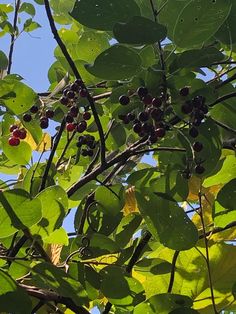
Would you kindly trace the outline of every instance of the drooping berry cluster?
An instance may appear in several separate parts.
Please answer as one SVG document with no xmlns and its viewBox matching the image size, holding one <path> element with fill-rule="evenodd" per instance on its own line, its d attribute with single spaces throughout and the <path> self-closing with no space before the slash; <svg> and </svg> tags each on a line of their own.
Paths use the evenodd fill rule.
<svg viewBox="0 0 236 314">
<path fill-rule="evenodd" d="M 96 142 L 94 136 L 87 134 L 85 135 L 83 135 L 79 136 L 78 140 L 76 145 L 77 145 L 78 148 L 82 148 L 82 149 L 81 150 L 81 155 L 85 157 L 87 156 L 92 157 L 94 154 L 94 150 L 96 146 Z M 83 149 L 82 147 L 84 147 Z"/>
<path fill-rule="evenodd" d="M 68 87 L 63 91 L 63 95 L 60 99 L 61 104 L 62 104 L 69 107 L 73 106 L 75 101 L 79 96 L 83 98 L 85 98 L 88 96 L 88 92 L 87 90 L 83 88 L 83 83 L 81 80 L 77 79 Z"/>
<path fill-rule="evenodd" d="M 196 96 L 190 100 L 184 101 L 186 102 L 182 105 L 181 109 L 183 113 L 189 115 L 189 133 L 190 137 L 194 138 L 194 139 L 198 137 L 199 133 L 198 127 L 202 124 L 208 111 L 208 108 L 205 102 L 205 98 L 202 96 Z M 202 160 L 195 158 L 195 165 L 194 167 L 195 173 L 199 174 L 203 174 L 205 172 L 205 168 L 202 165 Z M 193 150 L 196 154 L 197 153 L 201 152 L 203 149 L 203 145 L 200 141 L 195 141 L 192 145 Z M 184 88 L 180 90 L 180 95 L 183 96 L 188 96 L 189 92 L 189 90 L 187 93 L 187 87 Z M 189 177 L 189 169 L 187 169 L 184 173 L 184 177 Z"/>
<path fill-rule="evenodd" d="M 162 94 L 154 98 L 149 92 L 147 88 L 141 85 L 137 90 L 131 97 L 139 97 L 143 104 L 143 111 L 138 113 L 134 112 L 130 112 L 124 115 L 118 115 L 125 125 L 126 124 L 133 123 L 133 131 L 141 137 L 148 136 L 149 141 L 151 144 L 156 143 L 159 139 L 164 137 L 166 133 L 166 125 L 164 119 L 165 115 L 165 111 L 163 99 L 164 95 Z M 130 97 L 126 95 L 122 95 L 118 98 L 121 105 L 126 106 L 130 103 Z"/>
<path fill-rule="evenodd" d="M 10 146 L 18 146 L 20 144 L 20 140 L 24 140 L 25 139 L 27 135 L 27 130 L 26 132 L 25 128 L 19 128 L 19 126 L 17 125 L 11 125 L 9 129 L 9 130 L 11 133 L 10 138 L 9 136 L 8 142 Z"/>
<path fill-rule="evenodd" d="M 44 129 L 48 128 L 49 124 L 49 119 L 52 119 L 54 115 L 54 111 L 52 109 L 48 109 L 40 108 L 36 105 L 33 105 L 30 109 L 30 113 L 26 113 L 23 115 L 23 119 L 25 122 L 29 122 L 33 119 L 32 118 L 39 118 L 40 127 L 43 129 Z M 32 116 L 33 114 L 33 117 Z"/>
</svg>

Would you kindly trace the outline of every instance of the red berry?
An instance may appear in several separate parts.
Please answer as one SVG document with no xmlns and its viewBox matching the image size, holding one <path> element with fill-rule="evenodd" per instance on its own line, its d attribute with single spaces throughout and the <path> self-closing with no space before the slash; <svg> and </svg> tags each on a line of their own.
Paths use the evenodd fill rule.
<svg viewBox="0 0 236 314">
<path fill-rule="evenodd" d="M 130 102 L 130 98 L 129 97 L 125 95 L 121 95 L 119 98 L 119 100 L 120 104 L 125 106 L 129 104 Z"/>
<path fill-rule="evenodd" d="M 9 138 L 8 141 L 9 145 L 12 146 L 18 146 L 20 143 L 20 139 L 13 136 Z"/>
<path fill-rule="evenodd" d="M 16 129 L 12 132 L 13 137 L 20 138 L 21 132 L 18 128 Z"/>
<path fill-rule="evenodd" d="M 24 129 L 20 129 L 20 133 L 19 138 L 21 139 L 25 139 L 27 135 L 27 131 L 23 128 Z"/>
<path fill-rule="evenodd" d="M 68 132 L 71 132 L 75 130 L 75 124 L 73 123 L 67 123 L 66 128 Z"/>
<path fill-rule="evenodd" d="M 156 129 L 155 133 L 157 137 L 163 138 L 164 137 L 166 132 L 164 128 L 160 128 Z"/>
<path fill-rule="evenodd" d="M 192 144 L 194 145 L 192 146 L 194 151 L 196 152 L 200 152 L 203 148 L 203 144 L 200 142 L 196 142 Z"/>
<path fill-rule="evenodd" d="M 10 132 L 12 132 L 16 129 L 18 129 L 18 126 L 16 125 L 11 125 L 9 129 Z"/>
<path fill-rule="evenodd" d="M 30 122 L 32 120 L 32 116 L 31 115 L 26 113 L 26 114 L 23 115 L 23 120 L 26 122 Z"/>
<path fill-rule="evenodd" d="M 83 113 L 83 119 L 85 120 L 89 120 L 91 117 L 91 113 L 88 111 L 87 111 Z"/>
</svg>

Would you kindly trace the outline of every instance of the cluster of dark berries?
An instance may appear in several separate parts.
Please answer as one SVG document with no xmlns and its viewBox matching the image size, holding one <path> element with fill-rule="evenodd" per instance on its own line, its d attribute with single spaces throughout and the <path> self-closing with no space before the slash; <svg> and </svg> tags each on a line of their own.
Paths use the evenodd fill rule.
<svg viewBox="0 0 236 314">
<path fill-rule="evenodd" d="M 11 133 L 10 138 L 9 136 L 8 142 L 10 146 L 18 146 L 20 144 L 20 140 L 21 140 L 25 139 L 27 135 L 27 130 L 26 132 L 25 128 L 19 128 L 19 126 L 15 125 L 11 125 L 9 129 L 9 130 Z"/>
<path fill-rule="evenodd" d="M 66 119 L 67 125 L 66 123 L 66 128 L 68 132 L 72 132 L 76 130 L 79 133 L 83 133 L 87 128 L 87 123 L 86 121 L 90 120 L 91 116 L 91 113 L 88 111 L 83 112 L 82 115 L 82 120 L 80 116 L 78 116 L 79 112 L 78 107 L 75 105 L 71 107 L 67 115 L 66 114 Z"/>
<path fill-rule="evenodd" d="M 75 101 L 76 101 L 79 96 L 83 98 L 85 98 L 88 96 L 88 92 L 87 89 L 83 88 L 83 83 L 81 80 L 77 79 L 68 87 L 63 91 L 63 95 L 60 99 L 61 104 L 62 104 L 69 107 L 73 106 Z"/>
<path fill-rule="evenodd" d="M 52 109 L 40 110 L 40 108 L 38 106 L 34 105 L 30 108 L 30 113 L 25 113 L 23 116 L 23 120 L 26 122 L 30 122 L 32 119 L 32 115 L 34 115 L 34 119 L 36 115 L 39 115 L 39 120 L 40 126 L 42 129 L 46 129 L 49 125 L 49 119 L 52 119 L 54 115 L 54 111 Z"/>
<path fill-rule="evenodd" d="M 149 140 L 151 144 L 156 143 L 159 138 L 163 138 L 166 133 L 166 127 L 165 123 L 164 118 L 165 111 L 163 103 L 163 94 L 157 97 L 153 97 L 148 91 L 149 90 L 145 87 L 142 86 L 137 89 L 136 93 L 134 93 L 132 97 L 138 96 L 141 101 L 142 101 L 144 106 L 142 111 L 137 114 L 134 112 L 130 112 L 124 115 L 118 115 L 125 125 L 126 124 L 133 123 L 133 131 L 141 137 L 148 136 Z M 130 97 L 126 95 L 122 95 L 118 98 L 121 105 L 126 106 L 130 103 Z"/>
<path fill-rule="evenodd" d="M 78 144 L 76 144 L 78 148 L 82 148 L 81 151 L 81 155 L 85 157 L 87 156 L 92 157 L 94 153 L 94 150 L 96 146 L 96 142 L 94 136 L 87 134 L 85 135 L 83 135 L 79 136 L 77 143 Z M 83 148 L 81 147 L 86 146 Z"/>
</svg>

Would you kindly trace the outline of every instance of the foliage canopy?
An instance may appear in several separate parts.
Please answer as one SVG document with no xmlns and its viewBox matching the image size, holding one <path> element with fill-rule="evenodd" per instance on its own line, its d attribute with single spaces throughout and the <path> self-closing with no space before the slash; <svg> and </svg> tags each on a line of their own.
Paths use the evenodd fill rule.
<svg viewBox="0 0 236 314">
<path fill-rule="evenodd" d="M 215 314 L 236 312 L 236 204 L 236 128 L 235 92 L 236 37 L 234 29 L 236 22 L 236 5 L 234 0 L 51 0 L 35 0 L 31 2 L 16 0 L 14 4 L 0 4 L 0 36 L 10 36 L 11 43 L 8 56 L 0 50 L 0 121 L 1 135 L 0 169 L 4 179 L 0 183 L 0 313 L 26 314 L 31 313 L 90 313 L 95 307 L 102 313 Z M 54 51 L 55 61 L 48 70 L 49 90 L 41 93 L 26 85 L 20 74 L 11 72 L 15 51 L 14 47 L 22 32 L 30 33 L 42 26 L 34 20 L 38 5 L 44 6 L 50 29 L 58 45 Z M 68 214 L 74 227 L 74 232 L 68 233 L 63 224 Z"/>
</svg>

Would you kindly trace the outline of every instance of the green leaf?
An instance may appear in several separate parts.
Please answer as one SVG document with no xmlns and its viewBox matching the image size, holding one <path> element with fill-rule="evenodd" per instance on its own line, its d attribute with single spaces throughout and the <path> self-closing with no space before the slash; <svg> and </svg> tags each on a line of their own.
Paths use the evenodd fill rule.
<svg viewBox="0 0 236 314">
<path fill-rule="evenodd" d="M 47 237 L 46 237 L 43 239 L 44 243 L 55 244 L 68 246 L 69 242 L 67 233 L 65 229 L 61 227 L 61 228 L 55 230 Z"/>
<path fill-rule="evenodd" d="M 98 233 L 95 233 L 91 235 L 89 248 L 91 255 L 90 257 L 92 258 L 108 254 L 115 253 L 119 252 L 120 249 L 117 243 L 112 240 L 106 236 Z"/>
<path fill-rule="evenodd" d="M 199 49 L 189 50 L 177 55 L 177 58 L 176 58 L 171 66 L 171 71 L 176 71 L 176 69 L 190 68 L 193 67 L 201 67 L 206 66 L 212 63 L 220 61 L 224 59 L 225 59 L 225 55 L 217 49 L 214 47 L 207 47 L 205 48 Z"/>
<path fill-rule="evenodd" d="M 68 211 L 68 198 L 66 193 L 62 187 L 58 186 L 50 186 L 42 191 L 37 195 L 36 199 L 40 201 L 42 206 L 42 220 L 35 226 L 31 230 L 31 232 L 41 236 L 43 238 L 47 237 L 51 235 L 53 231 L 61 227 L 64 218 Z M 47 243 L 49 241 L 46 239 Z"/>
<path fill-rule="evenodd" d="M 34 7 L 31 3 L 25 2 L 23 2 L 20 7 L 19 12 L 24 12 L 32 16 L 32 17 L 34 16 L 36 12 Z"/>
<path fill-rule="evenodd" d="M 142 60 L 138 54 L 132 50 L 124 46 L 118 45 L 114 45 L 100 54 L 95 60 L 93 65 L 87 65 L 86 68 L 89 73 L 95 76 L 103 79 L 112 80 L 117 80 L 131 77 L 141 71 L 141 64 Z"/>
<path fill-rule="evenodd" d="M 98 188 L 95 193 L 95 199 L 98 204 L 101 208 L 101 211 L 111 216 L 114 216 L 120 212 L 123 207 L 125 203 L 124 198 L 124 189 L 122 185 L 119 184 L 108 187 L 110 188 L 103 186 L 98 187 Z"/>
<path fill-rule="evenodd" d="M 135 307 L 134 312 L 134 314 L 140 314 L 147 313 L 152 314 L 156 313 L 161 314 L 169 314 L 171 310 L 173 310 L 179 308 L 186 307 L 190 308 L 193 304 L 192 300 L 188 297 L 184 295 L 176 294 L 164 293 L 166 294 L 160 294 L 153 296 L 144 302 Z"/>
<path fill-rule="evenodd" d="M 226 0 L 208 1 L 202 0 L 185 0 L 181 1 L 169 1 L 164 7 L 160 14 L 160 22 L 168 27 L 168 34 L 175 44 L 182 48 L 199 47 L 212 36 L 213 36 L 229 15 L 231 7 L 231 0 Z M 165 1 L 161 1 L 162 5 Z"/>
<path fill-rule="evenodd" d="M 151 20 L 144 17 L 138 16 L 134 16 L 126 23 L 117 23 L 114 25 L 113 32 L 116 39 L 121 43 L 125 43 L 133 45 L 153 44 L 154 43 L 163 40 L 166 36 L 166 29 L 164 26 L 154 22 Z"/>
<path fill-rule="evenodd" d="M 40 263 L 33 267 L 32 271 L 33 275 L 33 279 L 39 287 L 46 289 L 51 289 L 57 292 L 59 295 L 70 298 L 74 301 L 76 305 L 83 305 L 87 300 L 87 293 L 79 282 L 71 277 L 62 270 L 51 264 L 47 263 Z"/>
<path fill-rule="evenodd" d="M 182 307 L 184 308 L 179 308 L 174 310 L 169 313 L 170 314 L 200 314 L 199 312 L 193 309 L 187 308 L 186 308 Z"/>
<path fill-rule="evenodd" d="M 76 1 L 75 5 L 71 13 L 70 13 L 72 17 L 80 23 L 90 28 L 101 30 L 111 30 L 116 22 L 125 22 L 129 20 L 131 16 L 139 16 L 140 12 L 139 8 L 134 0 L 128 0 L 130 1 L 122 0 L 117 1 L 115 0 L 105 0 L 101 1 L 95 0 L 90 0 L 89 2 L 85 0 Z"/>
<path fill-rule="evenodd" d="M 140 211 L 147 224 L 150 231 L 156 239 L 160 241 L 163 245 L 170 248 L 174 250 L 187 250 L 194 246 L 198 240 L 198 232 L 195 226 L 189 218 L 180 207 L 176 203 L 162 197 L 157 196 L 153 193 L 148 192 L 147 189 L 136 190 L 136 197 Z"/>
<path fill-rule="evenodd" d="M 236 23 L 236 5 L 235 1 L 232 1 L 232 7 L 230 13 L 228 17 L 224 23 L 220 28 L 215 35 L 217 39 L 218 39 L 224 44 L 230 45 L 235 43 L 236 41 L 236 35 L 234 31 L 233 31 L 235 23 Z"/>
<path fill-rule="evenodd" d="M 103 269 L 100 273 L 102 275 L 101 290 L 105 297 L 113 304 L 126 307 L 135 305 L 135 298 L 139 297 L 139 303 L 145 297 L 141 295 L 143 294 L 143 289 L 142 285 L 135 279 L 126 275 L 122 269 L 122 268 L 115 266 L 108 266 Z"/>
<path fill-rule="evenodd" d="M 13 233 L 14 229 L 22 229 L 29 228 L 39 222 L 42 216 L 41 209 L 41 205 L 39 199 L 31 199 L 29 194 L 25 191 L 20 189 L 13 189 L 0 193 L 0 199 L 1 205 L 0 210 L 2 214 L 0 217 L 1 220 L 0 225 L 1 225 L 0 232 L 1 237 L 5 237 Z"/>
<path fill-rule="evenodd" d="M 30 108 L 35 102 L 38 96 L 37 95 L 32 89 L 23 83 L 17 80 L 1 80 L 0 83 L 0 99 L 4 106 L 5 106 L 15 114 L 17 115 L 25 112 L 30 109 Z"/>
<path fill-rule="evenodd" d="M 8 142 L 8 136 L 4 136 L 2 139 L 2 148 L 4 153 L 8 159 L 18 165 L 27 165 L 29 162 L 32 154 L 32 150 L 30 146 L 27 142 L 23 141 L 22 140 L 18 146 L 10 146 Z"/>
<path fill-rule="evenodd" d="M 7 273 L 2 270 L 0 270 L 0 283 L 1 281 L 0 290 L 0 311 L 3 312 L 18 314 L 30 314 L 32 306 L 31 301 L 29 297 L 25 291 L 17 285 L 17 284 Z"/>
<path fill-rule="evenodd" d="M 33 19 L 29 19 L 25 21 L 24 26 L 24 31 L 27 32 L 31 32 L 35 30 L 36 29 L 41 27 L 41 25 L 34 21 L 31 20 Z"/>
<path fill-rule="evenodd" d="M 205 188 L 215 185 L 228 183 L 231 180 L 235 178 L 236 178 L 236 157 L 233 155 L 229 155 L 224 158 L 224 159 L 219 161 L 217 165 L 217 169 L 218 171 L 211 176 L 204 180 L 203 185 Z"/>
<path fill-rule="evenodd" d="M 0 50 L 0 70 L 4 70 L 7 69 L 8 65 L 8 59 L 4 52 Z"/>
<path fill-rule="evenodd" d="M 107 143 L 107 147 L 112 150 L 120 149 L 126 142 L 126 133 L 125 129 L 121 123 L 114 123 L 112 128 L 109 134 L 108 138 L 106 142 Z"/>
<path fill-rule="evenodd" d="M 136 272 L 137 272 L 144 276 L 148 276 L 152 277 L 154 275 L 159 275 L 169 273 L 171 272 L 172 267 L 171 263 L 169 263 L 164 260 L 156 258 L 145 258 L 140 261 L 136 263 L 134 268 Z"/>
</svg>

